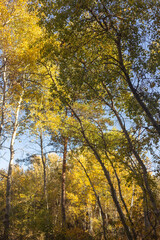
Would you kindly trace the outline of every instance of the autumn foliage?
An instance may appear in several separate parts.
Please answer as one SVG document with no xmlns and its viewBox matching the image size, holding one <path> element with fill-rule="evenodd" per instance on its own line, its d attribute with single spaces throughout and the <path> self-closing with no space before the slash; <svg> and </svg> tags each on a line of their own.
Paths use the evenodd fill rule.
<svg viewBox="0 0 160 240">
<path fill-rule="evenodd" d="M 3 163 L 6 159 L 7 169 L 0 168 L 0 240 L 46 239 L 65 240 L 113 240 L 118 239 L 141 240 L 160 239 L 160 230 L 159 177 L 160 166 L 159 155 L 160 119 L 159 43 L 159 13 L 160 5 L 158 0 L 130 0 L 124 1 L 96 0 L 57 0 L 53 1 L 39 0 L 0 0 L 0 155 Z M 20 147 L 23 154 L 16 155 Z"/>
</svg>

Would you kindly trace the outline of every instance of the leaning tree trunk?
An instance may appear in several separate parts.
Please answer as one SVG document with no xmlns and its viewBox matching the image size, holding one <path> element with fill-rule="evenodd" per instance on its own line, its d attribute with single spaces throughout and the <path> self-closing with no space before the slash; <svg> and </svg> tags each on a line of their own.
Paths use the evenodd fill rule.
<svg viewBox="0 0 160 240">
<path fill-rule="evenodd" d="M 120 218 L 125 231 L 126 235 L 128 239 L 129 240 L 133 240 L 133 238 L 128 225 L 127 224 L 126 219 L 121 207 L 120 203 L 119 203 L 115 188 L 114 187 L 109 171 L 107 170 L 98 152 L 95 147 L 91 144 L 89 140 L 86 136 L 85 131 L 83 127 L 83 125 L 80 118 L 79 117 L 70 105 L 68 103 L 68 105 L 76 118 L 77 119 L 79 123 L 81 128 L 81 132 L 88 146 L 93 152 L 97 160 L 100 164 L 106 178 L 110 187 L 110 192 L 114 203 Z"/>
<path fill-rule="evenodd" d="M 22 99 L 23 95 L 23 91 L 22 93 L 19 100 L 17 108 L 15 114 L 15 121 L 13 126 L 13 130 L 10 145 L 10 160 L 8 170 L 7 180 L 6 195 L 6 210 L 4 222 L 4 238 L 5 240 L 9 240 L 10 221 L 10 217 L 11 203 L 11 195 L 12 175 L 13 166 L 14 154 L 14 144 L 16 136 L 18 124 L 18 119 L 21 106 Z"/>
<path fill-rule="evenodd" d="M 156 120 L 154 118 L 152 114 L 149 109 L 139 95 L 136 89 L 133 85 L 130 78 L 128 73 L 123 62 L 123 59 L 121 47 L 121 40 L 119 37 L 117 41 L 116 40 L 117 46 L 118 54 L 120 66 L 125 75 L 125 78 L 128 85 L 136 100 L 141 107 L 152 124 L 158 134 L 160 135 L 160 126 Z"/>
<path fill-rule="evenodd" d="M 136 238 L 137 240 L 137 234 L 136 234 L 133 222 L 131 218 L 131 216 L 129 212 L 128 208 L 122 194 L 121 187 L 120 179 L 119 178 L 116 170 L 110 158 L 108 156 L 108 158 L 110 162 L 116 177 L 118 185 L 118 187 L 120 198 L 123 204 L 127 214 L 129 220 L 131 225 L 131 229 L 135 240 Z"/>
<path fill-rule="evenodd" d="M 80 160 L 78 158 L 77 161 L 79 162 L 83 169 L 89 181 L 95 196 L 101 213 L 102 222 L 103 230 L 103 235 L 105 240 L 107 240 L 106 231 L 106 217 L 102 207 L 101 202 L 97 193 L 91 179 L 86 170 L 84 166 Z"/>
<path fill-rule="evenodd" d="M 105 147 L 105 154 L 111 165 L 117 180 L 119 194 L 121 201 L 122 202 L 127 214 L 129 220 L 131 225 L 131 229 L 133 234 L 134 239 L 137 239 L 137 237 L 134 226 L 132 219 L 125 201 L 123 195 L 122 196 L 121 186 L 121 182 L 117 173 L 116 168 L 115 168 L 113 163 L 107 151 L 107 144 L 105 139 L 103 135 L 102 133 L 102 135 L 103 143 Z"/>
<path fill-rule="evenodd" d="M 133 154 L 134 155 L 142 170 L 142 174 L 145 187 L 151 202 L 155 216 L 156 217 L 158 221 L 160 221 L 160 217 L 159 210 L 158 211 L 156 200 L 152 191 L 149 180 L 148 175 L 147 169 L 145 165 L 138 152 L 134 146 L 134 145 L 130 136 L 126 128 L 124 123 L 123 123 L 119 114 L 114 105 L 113 98 L 111 93 L 107 87 L 105 86 L 103 82 L 102 83 L 102 84 L 110 98 L 111 102 L 111 104 L 109 104 L 103 97 L 102 99 L 107 106 L 112 110 L 116 117 L 123 132 L 128 143 L 130 149 Z"/>
</svg>

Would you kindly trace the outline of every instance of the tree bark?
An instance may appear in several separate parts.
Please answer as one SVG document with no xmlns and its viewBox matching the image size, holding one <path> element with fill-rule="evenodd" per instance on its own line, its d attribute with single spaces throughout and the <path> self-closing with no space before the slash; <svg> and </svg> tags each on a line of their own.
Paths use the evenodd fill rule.
<svg viewBox="0 0 160 240">
<path fill-rule="evenodd" d="M 156 121 L 153 116 L 144 102 L 140 97 L 137 91 L 134 87 L 129 76 L 129 74 L 128 74 L 123 62 L 123 59 L 121 47 L 121 42 L 119 37 L 117 41 L 116 40 L 117 46 L 119 59 L 119 63 L 121 68 L 125 75 L 126 82 L 127 82 L 129 87 L 135 98 L 143 110 L 146 114 L 148 118 L 151 122 L 153 126 L 159 135 L 160 135 L 160 125 Z"/>
<path fill-rule="evenodd" d="M 91 180 L 91 179 L 88 174 L 84 166 L 80 160 L 78 159 L 76 160 L 79 162 L 83 169 L 89 181 L 95 196 L 100 210 L 101 214 L 103 230 L 103 235 L 105 240 L 107 240 L 106 233 L 106 219 L 105 214 L 102 207 L 99 197 Z"/>
<path fill-rule="evenodd" d="M 44 195 L 46 203 L 46 208 L 48 211 L 48 198 L 47 185 L 47 181 L 46 166 L 46 160 L 44 154 L 43 141 L 43 137 L 42 130 L 40 130 L 40 141 L 41 153 L 41 157 L 43 168 L 43 174 L 44 190 Z"/>
<path fill-rule="evenodd" d="M 129 220 L 131 225 L 131 229 L 133 234 L 134 239 L 137 239 L 137 236 L 135 231 L 133 222 L 131 218 L 131 216 L 128 209 L 122 194 L 121 187 L 121 182 L 117 173 L 116 168 L 115 168 L 113 163 L 107 151 L 107 145 L 105 139 L 103 135 L 103 134 L 102 132 L 102 137 L 105 148 L 105 154 L 111 165 L 115 174 L 117 181 L 118 185 L 118 189 L 121 201 L 122 202 L 127 214 L 127 216 Z"/>
<path fill-rule="evenodd" d="M 63 229 L 66 225 L 66 206 L 65 208 L 66 202 L 66 194 L 65 189 L 66 185 L 65 187 L 66 183 L 66 164 L 67 154 L 67 150 L 68 138 L 66 137 L 63 138 L 64 142 L 63 158 L 62 167 L 62 186 L 61 199 L 61 203 L 62 219 L 62 227 Z"/>
<path fill-rule="evenodd" d="M 110 107 L 110 108 L 114 113 L 124 134 L 128 143 L 129 147 L 136 159 L 140 166 L 142 170 L 143 178 L 144 183 L 148 194 L 154 210 L 154 213 L 159 222 L 160 221 L 160 217 L 158 208 L 157 207 L 156 201 L 153 194 L 152 190 L 151 190 L 148 178 L 148 173 L 146 167 L 141 158 L 139 154 L 136 150 L 133 144 L 128 132 L 119 115 L 119 114 L 116 109 L 115 109 L 113 100 L 112 96 L 110 92 L 104 84 L 103 82 L 102 84 L 103 86 L 106 90 L 111 100 L 111 104 L 109 104 L 103 97 L 102 99 L 106 105 Z"/>
<path fill-rule="evenodd" d="M 157 206 L 156 201 L 153 194 L 152 190 L 151 190 L 148 178 L 148 173 L 146 167 L 138 153 L 134 147 L 131 140 L 129 135 L 124 125 L 121 120 L 119 115 L 115 109 L 114 110 L 115 114 L 124 133 L 128 142 L 129 146 L 135 157 L 141 167 L 143 175 L 143 180 L 148 194 L 154 210 L 155 216 L 156 216 L 158 220 L 159 218 L 159 212 Z"/>
<path fill-rule="evenodd" d="M 117 209 L 117 211 L 121 220 L 123 226 L 128 239 L 131 240 L 133 240 L 133 238 L 129 228 L 126 222 L 126 219 L 119 202 L 117 196 L 116 191 L 114 187 L 111 179 L 110 174 L 106 168 L 99 154 L 93 145 L 91 144 L 86 136 L 82 123 L 79 117 L 70 105 L 68 103 L 68 105 L 76 118 L 77 119 L 79 123 L 81 128 L 81 132 L 86 142 L 89 147 L 93 152 L 96 158 L 100 164 L 102 168 L 102 169 L 110 187 L 110 192 L 114 203 Z"/>
<path fill-rule="evenodd" d="M 160 213 L 157 207 L 156 201 L 153 193 L 150 186 L 148 178 L 148 174 L 147 169 L 140 156 L 134 146 L 127 130 L 124 123 L 123 123 L 119 114 L 117 110 L 115 109 L 112 95 L 111 93 L 105 84 L 102 81 L 102 85 L 106 92 L 110 98 L 111 103 L 109 103 L 100 95 L 99 94 L 88 82 L 85 82 L 97 95 L 113 112 L 118 121 L 119 124 L 125 136 L 128 143 L 129 147 L 131 151 L 135 157 L 140 166 L 141 167 L 144 184 L 146 188 L 146 190 L 149 196 L 153 209 L 155 216 L 160 223 Z"/>
<path fill-rule="evenodd" d="M 7 72 L 6 63 L 6 58 L 4 58 L 3 61 L 3 75 L 2 80 L 3 78 L 2 91 L 3 92 L 2 95 L 3 93 L 2 100 L 2 105 L 1 116 L 0 131 L 0 147 L 1 147 L 3 142 L 2 139 L 3 130 L 4 124 L 5 112 L 6 96 L 7 81 L 6 70 Z"/>
<path fill-rule="evenodd" d="M 128 74 L 124 64 L 123 59 L 121 47 L 121 33 L 118 31 L 117 26 L 114 26 L 111 15 L 107 10 L 107 9 L 103 3 L 102 4 L 104 9 L 106 13 L 109 18 L 110 24 L 109 24 L 112 29 L 114 30 L 115 34 L 115 42 L 117 46 L 119 60 L 115 59 L 116 60 L 116 64 L 118 63 L 120 68 L 124 73 L 126 81 L 129 87 L 135 98 L 143 110 L 146 114 L 148 118 L 151 122 L 157 133 L 160 135 L 160 125 L 156 121 L 153 116 L 152 114 L 144 102 L 139 95 L 137 91 L 134 87 Z M 104 30 L 107 34 L 109 29 L 108 26 L 104 20 L 104 18 L 102 21 L 101 17 L 96 14 L 92 9 L 88 9 L 89 11 L 102 29 L 103 32 Z"/>
<path fill-rule="evenodd" d="M 14 144 L 16 136 L 18 125 L 18 119 L 21 106 L 23 94 L 23 91 L 22 93 L 19 100 L 17 108 L 15 114 L 15 121 L 13 126 L 13 130 L 10 145 L 10 160 L 8 170 L 7 180 L 6 195 L 6 210 L 4 222 L 4 238 L 5 240 L 9 240 L 10 223 L 10 219 L 11 203 L 11 195 L 12 175 L 13 166 L 14 156 Z"/>
<path fill-rule="evenodd" d="M 110 161 L 112 160 L 109 160 L 111 164 L 115 174 L 117 180 L 119 193 L 120 197 L 121 200 L 123 204 L 127 214 L 128 218 L 130 222 L 133 235 L 135 240 L 137 239 L 137 236 L 135 231 L 133 222 L 132 220 L 128 209 L 122 194 L 120 180 L 116 171 L 115 167 L 114 167 L 112 162 Z"/>
</svg>

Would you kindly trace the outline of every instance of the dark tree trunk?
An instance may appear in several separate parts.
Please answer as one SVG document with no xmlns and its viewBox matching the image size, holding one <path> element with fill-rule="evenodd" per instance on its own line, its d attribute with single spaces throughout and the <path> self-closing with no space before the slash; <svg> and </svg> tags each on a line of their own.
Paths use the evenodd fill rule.
<svg viewBox="0 0 160 240">
<path fill-rule="evenodd" d="M 154 210 L 154 213 L 158 221 L 160 217 L 155 198 L 150 186 L 147 169 L 140 156 L 138 152 L 135 148 L 130 137 L 128 132 L 126 128 L 124 123 L 122 121 L 120 116 L 118 112 L 115 108 L 114 105 L 113 98 L 110 92 L 104 84 L 103 82 L 102 84 L 109 96 L 111 101 L 111 104 L 110 104 L 104 99 L 102 99 L 106 105 L 110 107 L 110 108 L 114 113 L 124 134 L 128 143 L 130 149 L 133 154 L 134 155 L 142 170 L 142 174 L 145 187 L 148 194 Z"/>
<path fill-rule="evenodd" d="M 46 166 L 46 160 L 44 156 L 43 143 L 43 135 L 41 130 L 40 135 L 40 142 L 41 152 L 41 156 L 43 168 L 43 174 L 44 188 L 44 195 L 46 203 L 46 208 L 48 211 L 48 200 L 47 185 L 47 181 Z"/>
<path fill-rule="evenodd" d="M 102 219 L 103 229 L 103 235 L 105 240 L 107 240 L 106 233 L 106 217 L 101 204 L 99 197 L 91 180 L 91 179 L 88 174 L 84 166 L 81 161 L 77 159 L 78 163 L 79 162 L 83 169 L 89 181 L 95 196 L 100 210 Z"/>
<path fill-rule="evenodd" d="M 87 144 L 93 152 L 96 158 L 100 164 L 102 168 L 102 169 L 110 187 L 110 192 L 116 208 L 124 228 L 126 234 L 128 239 L 131 240 L 133 240 L 133 238 L 129 228 L 126 222 L 126 219 L 119 202 L 117 196 L 116 191 L 114 187 L 111 179 L 110 174 L 106 168 L 99 154 L 96 149 L 90 142 L 86 136 L 85 131 L 83 127 L 82 123 L 79 117 L 70 105 L 69 106 L 79 123 L 81 128 L 81 132 Z"/>
<path fill-rule="evenodd" d="M 125 78 L 128 85 L 135 98 L 143 110 L 146 114 L 146 115 L 159 135 L 160 135 L 160 125 L 156 121 L 148 108 L 144 102 L 139 95 L 137 91 L 134 87 L 129 76 L 129 74 L 128 74 L 123 62 L 123 58 L 121 48 L 121 43 L 120 38 L 115 42 L 117 43 L 117 47 L 118 51 L 119 59 L 120 66 L 125 75 Z"/>
<path fill-rule="evenodd" d="M 66 202 L 66 194 L 65 189 L 66 185 L 65 187 L 66 183 L 66 166 L 67 152 L 67 148 L 68 138 L 64 137 L 64 146 L 63 155 L 62 170 L 62 186 L 61 199 L 61 203 L 62 219 L 62 227 L 65 227 L 66 225 L 66 206 L 65 208 Z"/>
</svg>

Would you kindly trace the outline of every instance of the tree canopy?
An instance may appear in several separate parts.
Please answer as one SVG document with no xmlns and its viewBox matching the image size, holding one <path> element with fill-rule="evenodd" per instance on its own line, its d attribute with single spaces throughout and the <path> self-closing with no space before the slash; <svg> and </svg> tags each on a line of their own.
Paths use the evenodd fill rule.
<svg viewBox="0 0 160 240">
<path fill-rule="evenodd" d="M 11 0 L 0 1 L 0 121 L 0 155 L 8 149 L 8 171 L 0 169 L 0 200 L 1 204 L 0 225 L 0 238 L 5 240 L 20 239 L 48 239 L 85 240 L 127 239 L 131 240 L 146 239 L 160 239 L 159 175 L 160 165 L 159 157 L 160 117 L 159 41 L 160 4 L 158 0 L 129 0 L 125 1 L 113 0 L 75 0 L 37 0 L 31 1 Z M 18 138 L 23 140 L 27 131 L 34 147 L 34 152 L 22 144 L 27 154 L 23 159 L 15 159 L 15 142 Z M 25 169 L 20 163 L 26 164 Z"/>
</svg>

